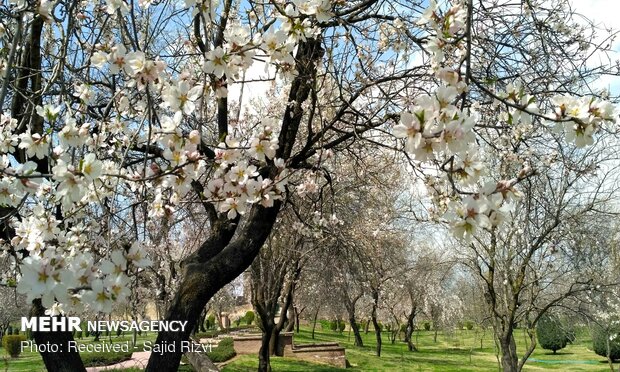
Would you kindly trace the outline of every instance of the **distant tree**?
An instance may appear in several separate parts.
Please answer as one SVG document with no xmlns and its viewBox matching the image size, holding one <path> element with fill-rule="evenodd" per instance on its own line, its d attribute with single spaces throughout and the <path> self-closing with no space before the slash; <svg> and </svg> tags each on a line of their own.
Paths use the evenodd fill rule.
<svg viewBox="0 0 620 372">
<path fill-rule="evenodd" d="M 554 354 L 559 350 L 565 348 L 567 344 L 571 341 L 571 333 L 558 317 L 553 315 L 545 315 L 540 318 L 536 327 L 537 338 L 539 343 L 543 349 L 552 350 Z"/>
<path fill-rule="evenodd" d="M 593 348 L 594 352 L 599 355 L 608 358 L 611 362 L 620 360 L 620 326 L 616 325 L 615 327 L 604 327 L 597 324 L 593 326 L 592 330 Z"/>
</svg>

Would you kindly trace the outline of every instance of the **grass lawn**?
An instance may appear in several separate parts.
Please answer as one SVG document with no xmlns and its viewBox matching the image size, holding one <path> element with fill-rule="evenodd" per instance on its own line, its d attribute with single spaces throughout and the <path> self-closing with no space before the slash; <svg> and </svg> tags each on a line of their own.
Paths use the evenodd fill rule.
<svg viewBox="0 0 620 372">
<path fill-rule="evenodd" d="M 295 343 L 337 342 L 346 347 L 346 355 L 351 367 L 345 371 L 439 371 L 444 372 L 459 371 L 498 371 L 494 343 L 488 330 L 482 339 L 482 350 L 480 346 L 481 332 L 462 330 L 450 335 L 439 333 L 437 343 L 433 341 L 433 331 L 420 331 L 414 335 L 419 352 L 408 352 L 405 343 L 397 341 L 393 346 L 384 332 L 382 357 L 374 356 L 374 333 L 362 334 L 365 346 L 361 348 L 353 346 L 353 338 L 346 332 L 340 334 L 329 330 L 325 331 L 317 330 L 315 339 L 310 338 L 311 334 L 309 328 L 302 328 L 300 334 L 295 334 L 294 339 Z M 525 371 L 540 371 L 544 370 L 597 372 L 610 371 L 606 361 L 590 350 L 591 344 L 588 331 L 583 331 L 578 334 L 576 342 L 554 355 L 544 349 L 537 349 L 526 366 Z M 26 351 L 17 359 L 5 358 L 5 351 L 0 347 L 0 371 L 17 372 L 33 372 L 45 370 L 40 356 L 36 353 Z M 345 370 L 288 358 L 272 357 L 272 366 L 274 371 L 291 372 L 329 372 Z M 256 371 L 258 361 L 257 356 L 244 355 L 236 358 L 222 370 L 225 372 Z M 518 330 L 516 336 L 518 347 L 522 349 L 525 344 L 524 331 Z M 138 338 L 139 344 L 147 340 L 154 340 L 155 332 Z M 124 342 L 132 339 L 129 335 L 120 338 L 112 337 L 113 341 Z M 92 337 L 88 338 L 84 343 L 92 343 Z M 186 367 L 182 370 L 192 370 Z"/>
<path fill-rule="evenodd" d="M 309 330 L 302 328 L 300 334 L 294 334 L 294 343 L 337 342 L 346 347 L 346 355 L 351 367 L 345 371 L 439 371 L 444 372 L 459 371 L 499 371 L 493 342 L 489 329 L 482 339 L 482 349 L 480 349 L 481 332 L 463 330 L 449 336 L 439 333 L 437 344 L 433 340 L 433 331 L 421 331 L 415 335 L 419 352 L 408 352 L 405 343 L 397 341 L 393 346 L 385 333 L 383 339 L 382 357 L 374 356 L 375 339 L 374 333 L 362 334 L 365 347 L 361 348 L 353 346 L 353 337 L 349 338 L 348 332 L 341 334 L 331 331 L 317 331 L 314 341 Z M 537 348 L 526 365 L 525 371 L 538 371 L 542 370 L 603 372 L 610 370 L 605 360 L 592 352 L 589 332 L 583 331 L 575 342 L 555 355 L 545 350 Z M 339 371 L 345 370 L 316 364 L 312 364 L 288 358 L 273 357 L 272 362 L 273 371 L 293 372 L 312 371 L 318 372 Z M 245 355 L 237 358 L 223 369 L 224 372 L 256 371 L 258 357 Z M 523 349 L 525 342 L 523 331 L 518 330 L 516 340 L 519 348 Z"/>
</svg>

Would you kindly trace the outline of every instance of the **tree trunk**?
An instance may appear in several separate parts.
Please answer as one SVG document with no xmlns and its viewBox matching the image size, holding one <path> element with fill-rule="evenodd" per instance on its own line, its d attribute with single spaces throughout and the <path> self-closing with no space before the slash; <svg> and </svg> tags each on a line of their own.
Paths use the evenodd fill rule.
<svg viewBox="0 0 620 372">
<path fill-rule="evenodd" d="M 375 314 L 376 312 L 377 311 L 373 310 L 372 322 L 375 329 L 376 341 L 376 356 L 380 357 L 381 355 L 382 342 L 381 335 L 381 330 L 380 328 Z"/>
<path fill-rule="evenodd" d="M 40 354 L 47 370 L 55 372 L 80 372 L 86 370 L 78 352 L 69 349 L 69 343 L 74 340 L 71 332 L 48 332 L 34 331 L 32 333 L 36 344 L 51 344 L 58 345 L 58 352 L 41 352 Z M 37 299 L 33 303 L 30 313 L 30 317 L 45 317 L 45 310 L 41 304 L 41 300 Z"/>
<path fill-rule="evenodd" d="M 280 205 L 277 200 L 273 208 L 253 207 L 242 231 L 237 233 L 234 240 L 230 241 L 235 231 L 226 230 L 209 238 L 199 249 L 183 263 L 184 274 L 179 290 L 172 301 L 165 320 L 187 321 L 187 327 L 182 331 L 160 331 L 156 341 L 156 345 L 176 345 L 175 352 L 163 353 L 152 353 L 146 368 L 146 372 L 173 371 L 177 369 L 182 356 L 180 343 L 187 340 L 207 302 L 213 297 L 218 290 L 238 276 L 250 266 L 270 232 L 277 216 Z"/>
<path fill-rule="evenodd" d="M 269 355 L 273 356 L 277 355 L 277 351 L 279 347 L 279 336 L 280 332 L 277 328 L 277 326 L 273 327 L 269 341 L 268 346 Z"/>
<path fill-rule="evenodd" d="M 290 309 L 292 306 L 295 284 L 301 273 L 301 269 L 299 266 L 299 261 L 295 262 L 293 277 L 283 292 L 286 293 L 285 299 L 280 312 L 280 319 L 273 329 L 272 339 L 270 345 L 270 351 L 271 355 L 276 355 L 279 345 L 280 338 L 279 335 L 285 326 L 292 323 L 288 316 L 290 313 Z M 288 325 L 286 329 L 288 331 Z"/>
<path fill-rule="evenodd" d="M 273 320 L 265 322 L 268 324 L 263 323 L 263 328 L 264 326 L 261 342 L 261 346 L 259 352 L 259 359 L 258 372 L 271 372 L 270 359 L 271 352 L 270 350 L 272 342 L 274 327 Z"/>
<path fill-rule="evenodd" d="M 295 316 L 295 329 L 297 334 L 299 334 L 300 330 L 300 316 L 301 312 L 300 310 L 299 312 L 297 307 L 293 307 Z M 303 309 L 302 310 L 303 312 Z"/>
<path fill-rule="evenodd" d="M 361 295 L 354 298 L 350 299 L 347 292 L 345 290 L 344 295 L 344 301 L 345 307 L 347 311 L 349 319 L 350 327 L 354 334 L 355 338 L 355 346 L 363 347 L 363 341 L 360 334 L 359 328 L 356 321 L 355 314 L 356 304 L 359 299 Z"/>
<path fill-rule="evenodd" d="M 197 325 L 194 330 L 194 333 L 199 332 L 206 332 L 205 326 L 204 325 L 205 319 L 207 315 L 206 309 L 204 309 L 201 313 L 201 314 L 197 322 Z"/>
<path fill-rule="evenodd" d="M 40 93 L 42 89 L 42 81 L 41 70 L 42 65 L 41 38 L 44 26 L 44 17 L 38 16 L 32 19 L 28 34 L 24 31 L 19 65 L 15 69 L 15 79 L 13 83 L 15 88 L 15 93 L 12 98 L 10 116 L 20 122 L 22 133 L 27 127 L 25 123 L 29 124 L 31 133 L 43 134 L 43 118 L 35 113 L 35 106 L 42 105 L 42 98 Z M 58 346 L 58 352 L 44 352 L 40 353 L 47 370 L 56 372 L 85 371 L 85 368 L 78 352 L 73 349 L 69 350 L 69 343 L 74 340 L 71 332 L 43 332 L 37 331 L 32 333 L 34 340 L 37 344 L 53 344 Z M 41 159 L 35 158 L 27 159 L 26 151 L 19 149 L 15 154 L 21 164 L 29 160 L 34 161 L 37 165 L 37 171 L 43 174 L 49 173 L 49 165 L 47 157 Z M 45 317 L 45 310 L 40 300 L 36 299 L 32 303 L 30 317 Z M 11 239 L 14 235 L 14 230 L 7 224 L 3 223 L 0 227 L 0 236 Z M 0 207 L 0 217 L 3 218 L 17 209 Z M 69 19 L 74 14 L 68 14 Z M 0 101 L 0 105 L 5 103 Z"/>
<path fill-rule="evenodd" d="M 407 319 L 407 323 L 405 331 L 405 342 L 407 343 L 408 351 L 418 351 L 412 340 L 412 336 L 415 329 L 415 325 L 414 323 L 416 311 L 413 308 L 412 311 L 408 314 Z"/>
<path fill-rule="evenodd" d="M 318 312 L 319 314 L 319 309 L 318 306 L 314 314 L 313 319 L 312 335 L 312 339 L 315 339 L 315 331 L 317 322 Z"/>
<path fill-rule="evenodd" d="M 215 316 L 216 314 L 216 318 L 218 325 L 219 329 L 222 330 L 225 328 L 224 325 L 222 312 L 220 311 L 216 311 Z"/>
<path fill-rule="evenodd" d="M 499 337 L 499 341 L 501 354 L 501 364 L 503 372 L 519 372 L 518 363 L 518 357 L 516 349 L 516 345 L 513 334 L 512 329 L 508 329 L 502 333 Z"/>
<path fill-rule="evenodd" d="M 372 320 L 368 319 L 365 324 L 365 334 L 368 334 L 369 330 L 369 325 L 371 321 Z"/>
<path fill-rule="evenodd" d="M 436 325 L 433 325 L 434 329 L 434 335 L 433 339 L 434 343 L 437 343 L 438 329 L 437 330 Z"/>
<path fill-rule="evenodd" d="M 376 341 L 376 356 L 379 357 L 381 356 L 382 339 L 381 338 L 381 330 L 377 320 L 378 295 L 378 291 L 374 290 L 373 289 L 372 294 L 373 302 L 371 316 L 372 321 L 375 329 Z"/>
<path fill-rule="evenodd" d="M 349 320 L 350 326 L 354 334 L 355 341 L 354 344 L 356 346 L 363 347 L 363 341 L 361 337 L 360 331 L 355 319 L 354 315 L 349 314 Z"/>
<path fill-rule="evenodd" d="M 291 306 L 289 308 L 285 330 L 285 332 L 292 332 L 295 328 L 296 323 L 297 319 L 294 308 Z"/>
</svg>

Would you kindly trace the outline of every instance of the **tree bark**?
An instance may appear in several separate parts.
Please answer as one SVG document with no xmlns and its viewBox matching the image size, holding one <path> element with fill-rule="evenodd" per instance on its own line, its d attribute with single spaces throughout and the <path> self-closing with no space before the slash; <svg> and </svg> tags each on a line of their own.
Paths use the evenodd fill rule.
<svg viewBox="0 0 620 372">
<path fill-rule="evenodd" d="M 361 336 L 360 331 L 358 326 L 354 315 L 349 314 L 349 320 L 350 326 L 354 334 L 355 341 L 354 344 L 356 346 L 363 347 L 363 341 Z"/>
<path fill-rule="evenodd" d="M 518 357 L 516 349 L 516 344 L 514 338 L 513 331 L 511 327 L 510 327 L 501 333 L 498 338 L 500 346 L 501 356 L 501 364 L 503 372 L 519 372 L 518 363 Z"/>
<path fill-rule="evenodd" d="M 407 317 L 407 323 L 405 331 L 405 342 L 407 343 L 408 351 L 418 351 L 412 340 L 412 336 L 415 329 L 415 325 L 414 323 L 416 312 L 416 308 L 414 307 L 413 306 L 410 312 Z"/>
<path fill-rule="evenodd" d="M 377 318 L 378 296 L 379 296 L 378 291 L 373 289 L 371 293 L 372 294 L 373 302 L 371 316 L 372 321 L 375 329 L 376 341 L 376 356 L 379 357 L 381 356 L 382 341 L 381 336 L 381 330 Z"/>
<path fill-rule="evenodd" d="M 356 321 L 355 313 L 357 301 L 361 298 L 361 294 L 358 296 L 352 299 L 349 298 L 348 294 L 345 289 L 344 295 L 344 299 L 345 307 L 347 311 L 349 319 L 350 326 L 353 332 L 355 337 L 355 341 L 354 345 L 356 346 L 363 347 L 363 341 L 361 337 L 360 331 Z"/>
<path fill-rule="evenodd" d="M 59 345 L 58 352 L 41 352 L 40 354 L 47 370 L 55 372 L 81 372 L 86 370 L 78 352 L 69 349 L 69 343 L 75 340 L 70 331 L 61 332 L 57 331 L 53 332 L 48 332 L 34 331 L 32 333 L 36 344 L 52 344 Z M 41 303 L 37 298 L 33 303 L 30 313 L 30 317 L 45 317 L 45 310 Z"/>
<path fill-rule="evenodd" d="M 271 321 L 266 321 L 263 325 L 264 329 L 263 330 L 261 342 L 261 347 L 259 351 L 259 359 L 258 372 L 271 372 L 270 358 L 271 354 L 271 348 L 273 336 L 274 328 L 273 318 L 271 318 Z"/>
<path fill-rule="evenodd" d="M 315 332 L 317 321 L 319 310 L 318 306 L 314 314 L 313 319 L 312 335 L 312 339 L 315 339 Z"/>
<path fill-rule="evenodd" d="M 295 330 L 295 327 L 297 319 L 294 308 L 291 306 L 289 306 L 287 321 L 285 329 L 285 332 L 291 332 Z"/>
<path fill-rule="evenodd" d="M 147 372 L 172 371 L 177 369 L 182 355 L 180 346 L 182 341 L 187 340 L 208 300 L 220 289 L 239 275 L 249 267 L 269 234 L 274 223 L 281 203 L 277 201 L 271 209 L 258 206 L 253 207 L 243 228 L 232 241 L 225 231 L 221 235 L 211 237 L 198 251 L 183 264 L 184 275 L 179 290 L 172 301 L 166 317 L 166 321 L 187 321 L 187 327 L 182 331 L 177 332 L 169 331 L 163 331 L 159 333 L 156 341 L 157 345 L 176 345 L 175 352 L 151 354 L 146 370 Z M 206 256 L 207 260 L 203 261 Z"/>
<path fill-rule="evenodd" d="M 302 310 L 298 310 L 298 307 L 294 306 L 293 308 L 295 317 L 295 323 L 294 321 L 296 333 L 299 334 L 300 330 L 300 316 L 302 312 L 303 312 L 305 308 L 302 308 Z"/>
</svg>

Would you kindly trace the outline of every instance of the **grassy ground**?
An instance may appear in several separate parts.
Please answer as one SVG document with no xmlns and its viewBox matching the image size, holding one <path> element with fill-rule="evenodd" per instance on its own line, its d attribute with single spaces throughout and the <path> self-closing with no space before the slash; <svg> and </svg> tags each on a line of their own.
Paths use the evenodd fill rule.
<svg viewBox="0 0 620 372">
<path fill-rule="evenodd" d="M 17 358 L 13 359 L 8 356 L 3 348 L 0 348 L 0 371 L 13 372 L 31 372 L 46 371 L 42 360 L 38 353 L 26 350 Z M 155 340 L 156 333 L 150 332 L 147 334 L 142 336 L 138 336 L 137 341 L 137 347 L 136 351 L 141 351 L 143 342 L 148 340 L 151 341 Z M 127 335 L 119 337 L 112 336 L 112 342 L 117 343 L 131 342 L 131 335 Z M 89 337 L 79 341 L 85 344 L 93 343 L 93 337 Z M 109 341 L 108 337 L 101 336 L 101 340 Z M 82 353 L 83 357 L 91 353 Z"/>
<path fill-rule="evenodd" d="M 433 340 L 433 331 L 422 331 L 416 334 L 418 352 L 408 352 L 405 343 L 397 341 L 393 346 L 385 333 L 383 340 L 382 357 L 374 356 L 375 341 L 373 332 L 362 334 L 365 346 L 361 348 L 353 346 L 353 337 L 349 338 L 348 333 L 339 334 L 331 331 L 318 331 L 314 340 L 310 337 L 310 332 L 306 329 L 302 329 L 301 333 L 294 336 L 295 343 L 330 342 L 335 341 L 346 347 L 346 356 L 352 368 L 346 371 L 435 371 L 441 372 L 498 371 L 498 367 L 493 340 L 488 330 L 483 338 L 481 332 L 463 330 L 451 335 L 439 334 L 437 344 Z M 525 367 L 525 371 L 539 371 L 543 370 L 596 372 L 610 371 L 606 361 L 592 351 L 588 332 L 581 332 L 576 342 L 554 355 L 546 350 L 537 349 Z M 273 371 L 297 372 L 308 371 L 320 372 L 345 371 L 340 369 L 306 363 L 293 359 L 276 357 L 272 359 Z M 257 367 L 257 356 L 242 356 L 237 358 L 224 368 L 224 372 L 254 371 Z M 516 339 L 519 348 L 524 349 L 525 339 L 522 331 L 518 331 Z M 482 348 L 479 347 L 482 337 Z"/>
<path fill-rule="evenodd" d="M 453 372 L 498 371 L 494 343 L 488 330 L 483 336 L 481 331 L 459 331 L 453 334 L 445 334 L 439 333 L 437 343 L 433 341 L 433 331 L 421 331 L 415 334 L 416 344 L 419 348 L 419 352 L 408 352 L 405 343 L 397 341 L 393 346 L 384 333 L 382 354 L 380 358 L 374 355 L 375 340 L 373 332 L 362 334 L 365 346 L 361 348 L 353 346 L 353 338 L 346 332 L 342 334 L 331 331 L 318 330 L 313 341 L 309 329 L 302 329 L 301 333 L 294 336 L 295 343 L 338 342 L 346 348 L 346 356 L 352 367 L 346 371 L 405 371 L 409 372 L 424 371 Z M 537 349 L 526 366 L 525 371 L 536 371 L 549 370 L 575 372 L 597 372 L 610 371 L 605 360 L 591 351 L 591 344 L 588 333 L 584 331 L 579 334 L 575 343 L 562 350 L 556 355 L 541 349 Z M 33 372 L 45 370 L 39 354 L 26 351 L 17 359 L 4 358 L 4 350 L 0 348 L 0 372 Z M 273 371 L 300 372 L 331 372 L 344 370 L 287 358 L 273 357 L 272 362 Z M 224 368 L 224 372 L 256 371 L 257 367 L 257 356 L 238 356 Z M 519 348 L 523 349 L 525 342 L 524 333 L 518 330 L 516 340 Z M 155 333 L 137 338 L 139 343 L 154 339 Z M 130 335 L 117 340 L 124 342 L 130 340 Z M 84 342 L 93 342 L 90 338 Z"/>
</svg>

